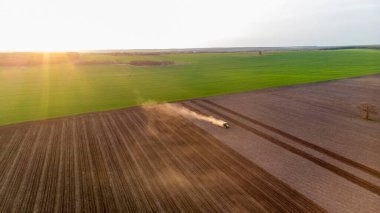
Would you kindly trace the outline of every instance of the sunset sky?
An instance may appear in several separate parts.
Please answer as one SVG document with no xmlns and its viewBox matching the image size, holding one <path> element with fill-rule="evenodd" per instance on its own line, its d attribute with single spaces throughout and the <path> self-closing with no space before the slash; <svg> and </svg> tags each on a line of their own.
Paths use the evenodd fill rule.
<svg viewBox="0 0 380 213">
<path fill-rule="evenodd" d="M 181 48 L 202 47 L 264 46 L 342 45 L 363 44 L 380 44 L 380 0 L 273 0 L 269 1 L 255 0 L 144 0 L 135 1 L 115 0 L 0 0 L 0 51 L 57 51 L 107 49 Z"/>
</svg>

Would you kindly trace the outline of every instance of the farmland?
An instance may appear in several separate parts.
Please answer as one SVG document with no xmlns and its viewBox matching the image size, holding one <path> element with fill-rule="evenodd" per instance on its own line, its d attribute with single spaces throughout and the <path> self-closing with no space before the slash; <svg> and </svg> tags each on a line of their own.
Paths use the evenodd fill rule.
<svg viewBox="0 0 380 213">
<path fill-rule="evenodd" d="M 261 57 L 254 53 L 216 53 L 182 54 L 138 55 L 121 55 L 81 53 L 79 63 L 66 62 L 61 59 L 54 59 L 48 54 L 33 56 L 36 63 L 22 63 L 16 60 L 12 66 L 0 63 L 0 125 L 70 115 L 121 108 L 138 105 L 147 101 L 155 101 L 159 102 L 181 100 L 220 94 L 230 93 L 302 83 L 357 76 L 368 74 L 378 73 L 380 65 L 380 50 L 336 50 L 328 51 L 265 52 Z M 162 61 L 170 65 L 162 66 L 134 66 L 128 63 L 132 61 Z M 4 61 L 19 53 L 5 53 L 0 55 L 0 61 Z"/>
<path fill-rule="evenodd" d="M 325 212 L 322 208 L 261 168 L 221 143 L 209 134 L 181 116 L 162 113 L 154 109 L 131 108 L 127 109 L 42 121 L 32 122 L 0 127 L 0 212 L 10 212 L 14 210 L 21 212 L 182 212 L 240 211 L 291 212 L 297 211 L 308 212 Z"/>
<path fill-rule="evenodd" d="M 372 115 L 371 121 L 363 119 L 361 113 L 356 106 L 360 103 L 365 102 L 380 106 L 380 74 L 362 77 L 260 90 L 235 94 L 210 97 L 183 102 L 187 107 L 204 114 L 210 115 L 229 122 L 231 127 L 228 131 L 199 121 L 194 122 L 219 140 L 258 165 L 302 194 L 306 196 L 328 211 L 333 212 L 380 212 L 380 115 Z"/>
<path fill-rule="evenodd" d="M 282 212 L 380 212 L 380 115 L 373 115 L 370 120 L 364 120 L 355 106 L 362 101 L 380 105 L 380 74 L 368 76 L 268 89 L 182 101 L 170 105 L 183 106 L 192 111 L 229 122 L 231 128 L 227 129 L 171 111 L 162 110 L 161 105 L 140 106 L 123 109 L 90 113 L 46 120 L 0 126 L 0 208 L 0 212 L 9 212 L 16 209 L 20 212 L 134 212 L 138 211 L 185 212 L 229 212 L 233 211 Z"/>
</svg>

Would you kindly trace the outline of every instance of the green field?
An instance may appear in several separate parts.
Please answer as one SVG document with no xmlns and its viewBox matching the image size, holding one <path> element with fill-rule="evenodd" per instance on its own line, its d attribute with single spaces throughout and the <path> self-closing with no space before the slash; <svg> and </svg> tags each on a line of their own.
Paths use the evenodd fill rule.
<svg viewBox="0 0 380 213">
<path fill-rule="evenodd" d="M 127 107 L 141 104 L 146 101 L 172 101 L 221 94 L 294 84 L 312 82 L 371 74 L 380 72 L 380 50 L 336 50 L 334 51 L 302 51 L 269 53 L 259 56 L 255 53 L 211 53 L 189 54 L 171 54 L 144 56 L 117 56 L 97 54 L 81 54 L 81 61 L 110 61 L 127 62 L 133 60 L 172 60 L 180 64 L 167 66 L 153 66 L 139 67 L 128 65 L 83 65 L 68 63 L 21 66 L 0 66 L 0 125 L 25 121 L 96 111 Z"/>
</svg>

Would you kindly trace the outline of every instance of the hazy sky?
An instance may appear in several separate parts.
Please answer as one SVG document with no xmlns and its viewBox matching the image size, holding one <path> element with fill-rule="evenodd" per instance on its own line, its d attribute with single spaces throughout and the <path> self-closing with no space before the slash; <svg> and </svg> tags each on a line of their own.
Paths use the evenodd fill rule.
<svg viewBox="0 0 380 213">
<path fill-rule="evenodd" d="M 375 44 L 380 44 L 380 0 L 227 0 L 101 0 L 0 0 L 0 50 L 14 50 L 18 51 L 104 49 L 211 47 L 248 46 L 287 46 L 320 45 Z"/>
</svg>

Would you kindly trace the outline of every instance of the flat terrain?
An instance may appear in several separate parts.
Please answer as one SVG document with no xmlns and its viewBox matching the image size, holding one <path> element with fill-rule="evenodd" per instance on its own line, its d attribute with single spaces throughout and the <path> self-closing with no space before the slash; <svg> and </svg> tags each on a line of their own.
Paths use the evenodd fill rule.
<svg viewBox="0 0 380 213">
<path fill-rule="evenodd" d="M 218 141 L 209 134 L 181 116 L 165 113 L 155 109 L 133 108 L 130 109 L 97 113 L 51 120 L 25 123 L 0 127 L 0 212 L 214 212 L 241 212 L 245 210 L 260 212 L 324 212 L 322 208 L 261 168 Z"/>
<path fill-rule="evenodd" d="M 270 89 L 227 95 L 218 96 L 184 102 L 185 106 L 201 113 L 214 116 L 230 123 L 231 128 L 227 131 L 204 122 L 196 121 L 196 124 L 239 153 L 264 169 L 325 209 L 332 212 L 380 212 L 380 115 L 373 116 L 371 121 L 362 119 L 360 113 L 355 106 L 362 102 L 367 102 L 380 107 L 380 75 L 370 76 Z"/>
<path fill-rule="evenodd" d="M 371 121 L 362 120 L 355 106 L 364 101 L 380 106 L 380 75 L 370 76 L 270 89 L 184 101 L 173 105 L 182 105 L 194 111 L 228 121 L 231 126 L 228 130 L 205 122 L 185 117 L 174 112 L 163 110 L 157 105 L 132 108 L 9 125 L 0 126 L 0 212 L 135 212 L 139 211 L 184 212 L 241 212 L 245 210 L 260 212 L 380 212 L 380 117 L 375 115 Z"/>
<path fill-rule="evenodd" d="M 48 54 L 4 53 L 0 54 L 0 125 L 47 118 L 127 107 L 141 104 L 146 101 L 170 101 L 179 100 L 272 87 L 371 74 L 380 72 L 380 50 L 335 50 L 333 51 L 304 51 L 282 52 L 265 52 L 261 57 L 256 53 L 212 53 L 190 54 L 128 55 L 118 54 L 97 54 L 83 53 L 79 55 L 73 54 Z M 133 61 L 149 61 L 172 62 L 175 64 L 163 66 L 135 66 L 128 64 Z"/>
</svg>

